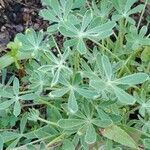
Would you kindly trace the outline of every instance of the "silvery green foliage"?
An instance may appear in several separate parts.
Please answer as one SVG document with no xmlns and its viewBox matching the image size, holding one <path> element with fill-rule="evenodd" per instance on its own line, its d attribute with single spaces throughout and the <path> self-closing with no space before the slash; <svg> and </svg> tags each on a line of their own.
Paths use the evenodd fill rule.
<svg viewBox="0 0 150 150">
<path fill-rule="evenodd" d="M 80 150 L 99 149 L 108 149 L 112 150 L 131 149 L 140 149 L 140 147 L 149 148 L 150 128 L 150 69 L 149 46 L 150 40 L 147 25 L 140 28 L 136 27 L 132 14 L 143 11 L 145 6 L 142 4 L 135 6 L 137 0 L 103 0 L 99 1 L 73 0 L 42 0 L 43 8 L 39 14 L 43 19 L 49 21 L 49 26 L 46 31 L 36 31 L 31 28 L 26 30 L 25 34 L 19 33 L 13 42 L 9 43 L 8 47 L 12 50 L 0 59 L 0 68 L 6 68 L 6 61 L 11 60 L 9 64 L 13 63 L 15 64 L 1 71 L 0 80 L 0 149 L 40 149 L 40 150 L 52 148 L 56 149 L 69 150 L 82 149 Z M 62 38 L 62 43 L 57 39 L 60 34 Z M 22 77 L 18 71 L 23 71 Z"/>
<path fill-rule="evenodd" d="M 125 18 L 129 23 L 134 24 L 135 24 L 134 18 L 133 20 L 130 16 L 133 14 L 138 13 L 136 12 L 141 12 L 144 6 L 144 5 L 141 4 L 133 8 L 132 7 L 135 2 L 137 2 L 137 0 L 126 0 L 122 1 L 118 0 L 112 0 L 112 2 L 114 6 L 117 11 L 115 11 L 114 15 L 112 17 L 113 20 L 119 20 L 123 18 Z"/>
</svg>

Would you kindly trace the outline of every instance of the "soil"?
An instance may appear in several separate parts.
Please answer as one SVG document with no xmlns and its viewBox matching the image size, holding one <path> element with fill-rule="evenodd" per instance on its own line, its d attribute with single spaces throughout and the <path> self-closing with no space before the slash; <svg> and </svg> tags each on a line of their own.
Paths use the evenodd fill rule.
<svg viewBox="0 0 150 150">
<path fill-rule="evenodd" d="M 35 29 L 36 30 L 46 29 L 48 26 L 48 22 L 43 20 L 42 19 L 39 15 L 38 17 L 38 12 L 41 10 L 42 6 L 40 0 L 0 0 L 0 52 L 4 51 L 6 50 L 6 46 L 9 42 L 9 41 L 13 40 L 13 39 L 17 33 L 22 32 L 27 28 L 31 27 Z"/>
</svg>

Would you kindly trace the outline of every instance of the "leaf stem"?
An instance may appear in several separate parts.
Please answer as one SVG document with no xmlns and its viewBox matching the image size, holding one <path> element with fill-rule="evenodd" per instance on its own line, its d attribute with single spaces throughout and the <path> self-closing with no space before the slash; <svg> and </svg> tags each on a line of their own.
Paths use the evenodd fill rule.
<svg viewBox="0 0 150 150">
<path fill-rule="evenodd" d="M 148 0 L 146 0 L 144 6 L 144 7 L 140 16 L 139 23 L 138 21 L 137 29 L 139 29 L 142 19 L 143 16 L 147 5 L 148 4 Z"/>
<path fill-rule="evenodd" d="M 54 122 L 48 121 L 42 118 L 38 117 L 37 119 L 40 121 L 45 123 L 51 125 L 58 127 L 58 124 Z"/>
<path fill-rule="evenodd" d="M 56 42 L 56 41 L 53 35 L 51 35 L 54 43 L 58 52 L 61 57 L 62 57 L 62 55 L 57 43 Z"/>
</svg>

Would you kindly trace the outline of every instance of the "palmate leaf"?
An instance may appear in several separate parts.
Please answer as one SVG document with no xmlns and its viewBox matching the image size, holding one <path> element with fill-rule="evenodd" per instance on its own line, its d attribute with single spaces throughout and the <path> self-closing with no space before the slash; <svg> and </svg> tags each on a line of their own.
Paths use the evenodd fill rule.
<svg viewBox="0 0 150 150">
<path fill-rule="evenodd" d="M 4 100 L 1 104 L 0 102 L 0 110 L 4 110 L 8 108 L 12 105 L 15 105 L 13 106 L 14 110 L 13 108 L 13 113 L 15 116 L 16 118 L 21 112 L 21 108 L 20 101 L 23 100 L 32 100 L 37 98 L 38 97 L 37 95 L 33 93 L 25 94 L 20 95 L 20 91 L 19 88 L 20 90 L 19 80 L 16 76 L 13 81 L 13 85 L 10 93 L 8 93 L 7 89 L 4 89 L 0 91 L 0 95 L 3 99 L 4 97 L 5 102 Z"/>
<path fill-rule="evenodd" d="M 85 42 L 87 39 L 95 41 L 95 40 L 98 41 L 103 39 L 111 35 L 112 33 L 112 28 L 116 26 L 115 22 L 111 21 L 109 21 L 101 25 L 94 26 L 90 26 L 90 24 L 94 18 L 92 11 L 88 11 L 90 10 L 86 11 L 83 17 L 82 24 L 79 26 L 81 27 L 77 27 L 70 22 L 63 22 L 59 28 L 60 33 L 67 37 L 69 37 L 74 38 L 70 40 L 76 39 L 75 40 L 75 42 L 73 44 L 77 50 L 78 50 L 80 54 L 85 54 L 87 52 L 87 48 L 86 47 Z"/>
<path fill-rule="evenodd" d="M 22 46 L 20 48 L 21 51 L 24 52 L 31 52 L 33 57 L 38 57 L 40 52 L 46 50 L 47 48 L 46 42 L 44 40 L 44 35 L 43 31 L 38 32 L 38 33 L 36 32 L 31 28 L 27 30 L 25 34 L 20 33 L 18 34 L 17 35 L 17 39 L 21 42 Z"/>
<path fill-rule="evenodd" d="M 143 26 L 140 30 L 139 32 L 136 26 L 131 26 L 130 29 L 129 33 L 126 35 L 126 39 L 129 45 L 131 45 L 133 50 L 134 50 L 143 46 L 149 46 L 150 44 L 150 39 L 146 37 L 147 30 L 148 30 L 146 26 Z"/>
<path fill-rule="evenodd" d="M 66 48 L 63 54 L 62 53 L 60 57 L 56 57 L 52 52 L 48 51 L 45 52 L 46 58 L 47 56 L 50 61 L 50 62 L 48 61 L 47 63 L 49 64 L 43 65 L 42 66 L 38 68 L 38 70 L 44 73 L 50 73 L 52 74 L 52 78 L 51 85 L 52 87 L 56 85 L 60 79 L 62 75 L 63 76 L 67 75 L 69 78 L 71 74 L 72 75 L 73 72 L 72 71 L 68 66 L 67 61 L 68 58 L 71 50 L 69 49 L 71 48 Z"/>
<path fill-rule="evenodd" d="M 124 18 L 129 22 L 132 24 L 135 24 L 135 21 L 129 16 L 136 13 L 142 11 L 143 7 L 144 9 L 144 5 L 141 5 L 143 4 L 137 6 L 133 8 L 131 8 L 136 1 L 137 0 L 126 0 L 122 1 L 118 0 L 112 0 L 112 2 L 117 12 L 117 13 L 115 12 L 113 16 L 112 14 L 112 19 L 117 21 L 123 18 Z"/>
<path fill-rule="evenodd" d="M 92 78 L 90 78 L 90 83 L 89 83 L 91 87 L 95 89 L 97 92 L 102 93 L 106 93 L 104 94 L 111 93 L 115 94 L 117 98 L 121 103 L 126 104 L 134 104 L 136 100 L 135 98 L 126 92 L 121 88 L 120 89 L 119 85 L 129 85 L 129 87 L 131 87 L 135 85 L 140 84 L 148 80 L 149 78 L 149 76 L 145 73 L 137 73 L 122 77 L 122 78 L 117 79 L 113 79 L 111 78 L 115 76 L 113 73 L 112 66 L 107 56 L 99 56 L 98 54 L 97 59 L 97 64 L 100 74 L 100 78 L 99 76 Z"/>
<path fill-rule="evenodd" d="M 112 6 L 111 2 L 104 0 L 102 0 L 100 4 L 98 5 L 96 5 L 95 1 L 92 1 L 92 5 L 94 10 L 93 10 L 95 14 L 100 16 L 103 21 L 108 20 L 108 16 L 111 10 L 112 10 Z"/>
<path fill-rule="evenodd" d="M 94 99 L 98 97 L 99 96 L 97 92 L 92 89 L 87 86 L 86 87 L 81 85 L 80 84 L 82 78 L 81 77 L 79 73 L 77 73 L 73 79 L 73 81 L 69 81 L 67 80 L 62 76 L 60 76 L 60 83 L 63 84 L 63 87 L 61 87 L 57 88 L 49 93 L 49 96 L 52 98 L 59 98 L 65 95 L 66 93 L 66 96 L 69 92 L 68 103 L 68 110 L 72 113 L 76 113 L 78 110 L 77 97 L 76 99 L 77 95 L 79 95 L 85 98 L 90 99 Z"/>
<path fill-rule="evenodd" d="M 51 0 L 49 1 L 43 2 L 43 5 L 45 5 L 48 7 L 45 9 L 41 10 L 39 14 L 45 19 L 43 20 L 46 20 L 51 21 L 49 22 L 53 24 L 49 26 L 47 30 L 49 33 L 53 33 L 57 31 L 60 26 L 60 25 L 62 22 L 66 22 L 68 21 L 72 22 L 76 24 L 76 22 L 78 22 L 76 17 L 72 14 L 70 13 L 74 3 L 73 0 L 59 0 L 61 1 L 55 0 Z"/>
</svg>

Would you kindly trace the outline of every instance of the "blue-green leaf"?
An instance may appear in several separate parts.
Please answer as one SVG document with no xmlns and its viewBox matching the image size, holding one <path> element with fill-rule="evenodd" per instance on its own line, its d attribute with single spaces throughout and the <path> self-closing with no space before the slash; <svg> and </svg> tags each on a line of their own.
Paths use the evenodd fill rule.
<svg viewBox="0 0 150 150">
<path fill-rule="evenodd" d="M 81 37 L 78 41 L 77 45 L 77 49 L 80 53 L 81 54 L 85 54 L 87 51 L 87 49 L 83 39 Z"/>
<path fill-rule="evenodd" d="M 138 149 L 138 146 L 132 138 L 132 137 L 129 136 L 124 130 L 119 127 L 115 125 L 112 126 L 104 129 L 104 131 L 102 131 L 103 136 L 108 138 L 109 139 L 119 143 L 123 145 L 131 148 Z"/>
<path fill-rule="evenodd" d="M 136 99 L 132 96 L 130 95 L 120 88 L 116 86 L 113 86 L 114 93 L 115 93 L 118 99 L 121 103 L 129 105 L 130 103 L 131 105 L 135 103 Z"/>
<path fill-rule="evenodd" d="M 110 62 L 107 56 L 102 56 L 102 66 L 106 76 L 108 80 L 111 80 L 112 74 L 112 67 Z"/>
<path fill-rule="evenodd" d="M 116 84 L 124 84 L 122 85 L 126 84 L 132 86 L 138 84 L 140 84 L 146 81 L 147 79 L 148 81 L 149 76 L 145 73 L 136 73 L 129 75 L 121 78 L 114 81 Z"/>
<path fill-rule="evenodd" d="M 5 110 L 6 109 L 14 103 L 14 101 L 10 100 L 6 101 L 5 101 L 1 103 L 0 104 L 0 110 Z"/>
<path fill-rule="evenodd" d="M 78 110 L 78 106 L 74 93 L 75 92 L 71 90 L 70 93 L 68 101 L 68 108 L 71 113 L 76 113 Z"/>
<path fill-rule="evenodd" d="M 21 110 L 21 106 L 19 102 L 20 101 L 16 101 L 14 105 L 14 109 L 13 113 L 16 117 L 20 114 Z"/>
<path fill-rule="evenodd" d="M 58 122 L 58 124 L 61 128 L 66 129 L 71 129 L 75 127 L 82 126 L 84 124 L 84 120 L 78 119 L 60 119 Z"/>
<path fill-rule="evenodd" d="M 85 138 L 85 142 L 89 144 L 92 144 L 96 142 L 96 133 L 94 128 L 92 124 L 88 124 L 90 125 L 87 125 L 87 128 Z"/>
</svg>

